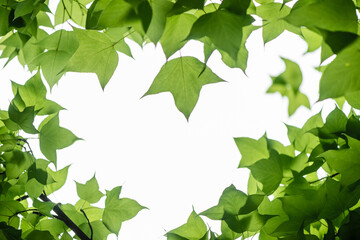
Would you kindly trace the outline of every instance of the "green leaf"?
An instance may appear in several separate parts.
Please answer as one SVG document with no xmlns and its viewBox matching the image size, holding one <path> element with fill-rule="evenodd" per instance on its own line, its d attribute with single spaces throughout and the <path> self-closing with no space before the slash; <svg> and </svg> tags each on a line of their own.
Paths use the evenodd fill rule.
<svg viewBox="0 0 360 240">
<path fill-rule="evenodd" d="M 252 232 L 256 232 L 260 230 L 271 216 L 264 216 L 259 214 L 257 210 L 252 212 L 245 215 L 232 216 L 228 218 L 225 220 L 230 229 L 235 232 L 239 233 L 243 233 L 247 231 Z"/>
<path fill-rule="evenodd" d="M 249 0 L 223 0 L 219 8 L 220 9 L 225 9 L 229 11 L 230 12 L 240 15 L 246 15 L 248 9 L 251 1 Z"/>
<path fill-rule="evenodd" d="M 25 209 L 23 205 L 19 202 L 14 200 L 11 200 L 7 201 L 0 201 L 0 222 L 8 222 L 12 219 L 9 219 L 17 214 L 16 213 L 23 211 L 25 211 Z"/>
<path fill-rule="evenodd" d="M 65 148 L 73 144 L 76 141 L 81 139 L 77 137 L 71 132 L 67 129 L 63 128 L 59 126 L 59 118 L 58 113 L 54 115 L 49 117 L 43 121 L 44 124 L 39 127 L 40 135 L 39 133 L 40 143 L 40 149 L 44 156 L 48 158 L 52 162 L 56 165 L 56 150 Z"/>
<path fill-rule="evenodd" d="M 94 174 L 94 176 L 93 177 L 84 184 L 83 184 L 76 182 L 77 191 L 79 198 L 85 200 L 90 203 L 95 203 L 99 201 L 101 197 L 103 197 L 104 194 L 99 191 L 99 186 Z"/>
<path fill-rule="evenodd" d="M 93 239 L 99 239 L 103 240 L 107 239 L 107 236 L 112 233 L 106 228 L 102 221 L 96 220 L 98 221 L 92 221 L 91 224 L 93 231 Z M 85 229 L 84 233 L 88 236 L 90 236 L 91 232 L 89 228 L 88 227 L 88 223 L 83 223 L 80 227 L 81 229 Z"/>
<path fill-rule="evenodd" d="M 286 29 L 293 32 L 299 32 L 300 34 L 300 29 L 297 29 L 283 19 L 291 12 L 291 8 L 287 6 L 280 3 L 276 3 L 270 2 L 272 3 L 263 4 L 256 8 L 256 14 L 263 19 L 263 25 L 262 32 L 264 44 L 274 39 L 280 35 Z"/>
<path fill-rule="evenodd" d="M 351 106 L 352 107 L 358 109 L 360 109 L 360 91 L 354 91 L 356 92 L 351 92 L 346 94 L 345 96 L 346 100 Z"/>
<path fill-rule="evenodd" d="M 323 41 L 322 36 L 315 32 L 310 30 L 307 28 L 301 28 L 301 32 L 304 38 L 308 45 L 307 53 L 308 52 L 312 52 L 319 48 L 321 46 L 322 42 Z"/>
<path fill-rule="evenodd" d="M 65 67 L 72 56 L 78 47 L 78 42 L 75 36 L 74 32 L 67 31 L 63 30 L 59 30 L 41 40 L 38 45 L 44 47 L 49 50 L 37 56 L 31 63 L 41 67 L 43 75 L 51 88 L 57 83 L 64 73 L 62 71 Z"/>
<path fill-rule="evenodd" d="M 10 120 L 18 124 L 21 129 L 27 133 L 34 134 L 38 133 L 37 129 L 35 128 L 33 124 L 36 113 L 35 111 L 34 113 L 34 107 L 26 107 L 23 111 L 19 111 L 13 104 L 10 104 L 9 107 L 8 111 Z"/>
<path fill-rule="evenodd" d="M 255 140 L 250 138 L 244 137 L 238 138 L 234 138 L 236 144 L 242 156 L 239 165 L 239 167 L 248 167 L 260 160 L 269 158 L 269 153 L 267 147 L 267 143 L 265 135 L 258 140 Z"/>
<path fill-rule="evenodd" d="M 5 8 L 0 8 L 0 36 L 2 36 L 6 34 L 10 31 L 9 24 L 9 18 L 10 10 L 9 10 Z"/>
<path fill-rule="evenodd" d="M 0 237 L 3 237 L 8 240 L 16 240 L 21 239 L 21 230 L 16 229 L 11 226 L 9 226 L 4 222 L 0 222 Z M 0 11 L 1 13 L 1 9 Z M 2 232 L 2 236 L 1 234 Z"/>
<path fill-rule="evenodd" d="M 194 23 L 188 36 L 187 35 L 187 40 L 193 39 L 197 39 L 201 38 L 205 36 L 209 37 L 214 44 L 217 48 L 226 52 L 235 60 L 237 60 L 237 54 L 239 51 L 242 39 L 242 27 L 249 25 L 255 20 L 249 16 L 239 16 L 225 10 L 217 11 L 203 15 Z"/>
<path fill-rule="evenodd" d="M 204 85 L 223 81 L 207 67 L 200 76 L 204 66 L 202 62 L 193 57 L 180 57 L 167 62 L 161 69 L 149 89 L 144 95 L 156 94 L 162 92 L 170 92 L 174 98 L 176 106 L 185 116 L 188 119 L 198 100 L 201 88 Z"/>
<path fill-rule="evenodd" d="M 241 191 L 236 189 L 233 185 L 231 185 L 223 191 L 222 196 L 220 197 L 218 205 L 207 210 L 199 214 L 206 216 L 211 219 L 216 220 L 224 219 L 225 216 L 230 215 L 238 215 L 239 212 L 242 207 L 246 204 L 247 198 L 246 194 Z"/>
<path fill-rule="evenodd" d="M 52 217 L 52 214 L 50 213 L 56 204 L 52 202 L 42 202 L 36 199 L 34 199 L 33 202 L 33 206 L 37 208 L 37 209 L 40 213 L 46 215 L 44 216 Z"/>
<path fill-rule="evenodd" d="M 323 121 L 321 116 L 321 112 L 318 113 L 307 120 L 302 129 L 293 126 L 287 125 L 286 126 L 288 130 L 288 137 L 291 143 L 297 151 L 301 152 L 305 151 L 306 153 L 310 153 L 319 143 L 319 139 L 308 131 L 312 130 L 311 129 L 324 126 Z"/>
<path fill-rule="evenodd" d="M 245 72 L 247 65 L 248 55 L 248 51 L 245 45 L 246 42 L 251 33 L 259 28 L 258 26 L 248 25 L 249 26 L 244 26 L 242 29 L 243 33 L 242 36 L 242 40 L 239 52 L 238 52 L 236 60 L 232 59 L 230 55 L 227 53 L 221 50 L 219 50 L 222 56 L 222 61 L 227 65 L 232 68 L 239 68 L 243 70 Z M 214 49 L 216 49 L 215 46 Z"/>
<path fill-rule="evenodd" d="M 177 0 L 168 14 L 169 16 L 181 14 L 182 13 L 192 9 L 203 9 L 205 2 L 205 0 Z"/>
<path fill-rule="evenodd" d="M 87 12 L 87 8 L 85 6 L 89 3 L 93 1 L 89 0 L 63 0 L 61 1 L 60 1 L 56 9 L 55 14 L 55 25 L 61 24 L 69 19 L 70 19 L 77 24 L 85 28 Z"/>
<path fill-rule="evenodd" d="M 360 141 L 357 140 L 350 137 L 348 137 L 348 142 L 350 149 L 334 150 L 330 150 L 325 152 L 320 155 L 322 157 L 326 160 L 330 167 L 341 174 L 341 182 L 347 185 L 351 184 L 355 182 L 360 179 L 358 172 L 360 172 L 360 164 L 358 160 L 358 156 L 360 152 Z"/>
<path fill-rule="evenodd" d="M 88 30 L 82 30 L 74 28 L 75 33 L 77 38 L 79 42 L 79 47 L 74 54 L 70 59 L 64 70 L 64 71 L 83 72 L 93 72 L 97 74 L 101 86 L 104 90 L 104 88 L 112 76 L 117 66 L 118 62 L 118 56 L 113 44 L 108 37 L 104 34 L 96 31 Z"/>
<path fill-rule="evenodd" d="M 38 182 L 35 178 L 32 178 L 28 180 L 25 185 L 25 189 L 29 196 L 33 198 L 37 198 L 38 197 L 42 194 L 44 187 L 44 185 Z"/>
<path fill-rule="evenodd" d="M 54 182 L 46 185 L 44 189 L 46 194 L 49 195 L 54 192 L 60 189 L 65 183 L 67 178 L 68 170 L 69 166 L 67 166 L 55 172 L 53 171 L 49 168 L 47 168 L 48 176 L 51 176 L 49 177 L 53 178 Z"/>
<path fill-rule="evenodd" d="M 123 222 L 132 218 L 136 216 L 139 211 L 146 208 L 139 204 L 134 200 L 127 198 L 123 198 L 119 199 L 119 195 L 122 187 L 116 187 L 110 191 L 106 191 L 105 207 L 102 218 L 104 225 L 108 228 L 110 232 L 118 234 L 122 223 Z"/>
<path fill-rule="evenodd" d="M 165 27 L 169 23 L 170 17 L 167 21 L 167 13 L 169 12 L 173 5 L 173 3 L 168 0 L 153 0 L 152 2 L 151 0 L 152 14 L 152 18 L 148 29 L 146 34 L 153 43 L 156 44 L 160 39 L 163 34 Z M 186 37 L 188 33 L 184 35 Z"/>
<path fill-rule="evenodd" d="M 278 187 L 281 182 L 283 177 L 283 173 L 279 155 L 274 151 L 272 151 L 269 158 L 267 159 L 263 159 L 250 166 L 249 168 L 253 177 L 262 184 L 262 191 L 268 195 L 275 191 Z"/>
<path fill-rule="evenodd" d="M 166 58 L 168 58 L 183 47 L 186 43 L 185 39 L 188 35 L 194 22 L 196 21 L 196 16 L 189 14 L 181 14 L 170 17 L 166 20 L 166 25 L 164 31 L 160 40 L 161 45 L 165 54 Z"/>
<path fill-rule="evenodd" d="M 92 4 L 87 13 L 86 26 L 87 29 L 104 29 L 108 27 L 121 27 L 130 26 L 134 24 L 138 19 L 133 5 L 124 0 L 95 0 Z"/>
<path fill-rule="evenodd" d="M 165 235 L 174 234 L 185 239 L 194 239 L 198 240 L 202 239 L 207 232 L 207 228 L 204 222 L 199 215 L 194 212 L 196 211 L 193 211 L 185 224 L 177 228 L 172 230 Z"/>
<path fill-rule="evenodd" d="M 360 82 L 359 78 L 360 74 L 360 70 L 357 66 L 359 65 L 360 61 L 360 39 L 359 39 L 341 51 L 337 56 L 326 68 L 320 80 L 320 95 L 319 100 L 323 100 L 327 98 L 335 98 L 347 95 L 360 90 Z M 341 79 L 341 81 L 337 80 Z"/>
<path fill-rule="evenodd" d="M 311 29 L 318 28 L 325 29 L 329 31 L 337 31 L 357 33 L 358 29 L 358 25 L 357 21 L 356 10 L 353 1 L 333 0 L 299 0 L 293 7 L 290 14 L 285 18 L 288 22 L 296 26 L 305 26 Z"/>
<path fill-rule="evenodd" d="M 15 151 L 4 153 L 2 156 L 6 163 L 6 176 L 10 179 L 18 178 L 22 172 L 23 173 L 25 169 L 26 170 L 32 165 L 33 161 L 32 156 L 27 153 L 25 153 L 19 150 L 13 150 Z"/>
<path fill-rule="evenodd" d="M 29 235 L 26 235 L 28 236 L 24 239 L 29 240 L 36 240 L 40 239 L 45 240 L 53 240 L 55 239 L 51 234 L 49 231 L 45 231 L 36 230 L 32 231 Z"/>
<path fill-rule="evenodd" d="M 354 211 L 350 211 L 349 214 L 349 221 L 346 223 L 342 224 L 339 230 L 337 235 L 342 239 L 358 239 L 360 236 L 360 230 L 359 226 L 360 222 L 360 215 L 358 212 Z"/>
</svg>

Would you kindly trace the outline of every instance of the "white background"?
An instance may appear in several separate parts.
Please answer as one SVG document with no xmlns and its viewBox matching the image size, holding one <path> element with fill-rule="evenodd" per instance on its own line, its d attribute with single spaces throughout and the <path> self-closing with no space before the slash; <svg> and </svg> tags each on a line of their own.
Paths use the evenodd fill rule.
<svg viewBox="0 0 360 240">
<path fill-rule="evenodd" d="M 246 76 L 241 70 L 228 68 L 221 62 L 219 53 L 214 53 L 209 62 L 210 69 L 228 82 L 207 85 L 203 87 L 199 100 L 188 122 L 176 108 L 171 93 L 163 93 L 140 98 L 146 92 L 165 60 L 161 47 L 148 44 L 142 49 L 130 41 L 134 60 L 119 53 L 119 65 L 111 80 L 103 92 L 100 87 L 95 74 L 67 73 L 53 89 L 48 98 L 53 99 L 68 110 L 60 112 L 60 125 L 69 129 L 86 141 L 79 141 L 67 149 L 58 151 L 58 169 L 71 164 L 67 183 L 64 188 L 51 196 L 52 201 L 73 204 L 78 200 L 74 180 L 83 183 L 91 178 L 95 173 L 102 191 L 120 185 L 124 186 L 120 196 L 132 198 L 150 209 L 141 211 L 134 219 L 124 223 L 119 235 L 119 239 L 134 240 L 145 240 L 165 239 L 164 233 L 185 223 L 193 208 L 199 213 L 217 204 L 223 190 L 231 184 L 246 192 L 247 170 L 237 168 L 241 156 L 234 142 L 233 137 L 245 137 L 259 138 L 266 132 L 268 137 L 288 144 L 286 129 L 284 123 L 301 126 L 309 116 L 320 111 L 324 103 L 315 103 L 318 96 L 319 73 L 313 68 L 319 65 L 319 52 L 304 55 L 307 48 L 306 43 L 293 34 L 287 33 L 264 46 L 261 37 L 261 30 L 257 30 L 250 37 L 247 44 L 250 54 Z M 285 67 L 279 56 L 298 62 L 303 72 L 304 81 L 301 90 L 308 95 L 313 109 L 312 113 L 302 106 L 290 120 L 287 115 L 287 100 L 278 94 L 264 94 L 271 83 L 270 75 L 276 76 L 283 71 Z M 31 75 L 14 60 L 0 72 L 0 108 L 6 110 L 12 98 L 10 80 L 23 84 Z M 202 61 L 201 44 L 191 43 L 181 52 L 182 56 L 194 55 Z M 37 157 L 41 157 L 36 140 L 29 141 Z M 336 104 L 328 99 L 327 106 L 323 111 L 324 115 Z M 213 230 L 218 231 L 218 226 L 211 224 Z"/>
</svg>

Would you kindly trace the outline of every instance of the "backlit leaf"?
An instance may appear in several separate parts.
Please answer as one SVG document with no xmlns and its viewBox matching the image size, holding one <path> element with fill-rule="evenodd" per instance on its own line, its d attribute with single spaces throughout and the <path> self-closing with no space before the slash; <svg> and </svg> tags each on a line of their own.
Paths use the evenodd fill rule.
<svg viewBox="0 0 360 240">
<path fill-rule="evenodd" d="M 198 240 L 202 239 L 207 232 L 207 228 L 204 222 L 199 215 L 194 212 L 196 211 L 193 211 L 185 224 L 175 229 L 174 229 L 167 233 L 167 235 L 174 234 L 186 239 L 196 239 Z"/>
<path fill-rule="evenodd" d="M 226 52 L 235 60 L 237 59 L 237 54 L 239 51 L 242 39 L 242 27 L 249 25 L 255 20 L 249 16 L 239 16 L 224 10 L 202 15 L 193 25 L 187 39 L 197 39 L 201 38 L 205 36 L 209 37 L 214 44 L 217 48 Z"/>
<path fill-rule="evenodd" d="M 69 146 L 76 141 L 81 139 L 75 136 L 72 132 L 67 129 L 63 128 L 59 126 L 59 117 L 57 113 L 55 116 L 51 116 L 44 120 L 45 124 L 39 127 L 40 135 L 39 133 L 40 143 L 40 148 L 45 157 L 56 165 L 56 161 L 57 159 L 56 154 L 56 150 L 64 148 Z"/>
<path fill-rule="evenodd" d="M 74 54 L 70 59 L 64 70 L 64 71 L 83 72 L 93 72 L 97 74 L 101 87 L 104 88 L 112 76 L 117 66 L 118 62 L 118 56 L 116 50 L 114 49 L 114 45 L 106 35 L 97 31 L 87 30 L 74 29 L 77 38 L 79 42 L 79 47 Z"/>
<path fill-rule="evenodd" d="M 194 22 L 196 21 L 196 16 L 189 14 L 180 14 L 182 15 L 177 15 L 170 17 L 166 20 L 166 25 L 162 37 L 160 38 L 160 42 L 166 57 L 168 58 L 183 47 L 186 43 L 185 39 L 188 35 Z"/>
<path fill-rule="evenodd" d="M 337 56 L 326 68 L 320 80 L 320 95 L 319 100 L 323 100 L 327 98 L 335 98 L 340 97 L 353 92 L 360 90 L 360 83 L 359 78 L 360 74 L 360 70 L 357 66 L 359 65 L 360 61 L 360 40 L 356 40 L 356 41 L 341 51 Z"/>
<path fill-rule="evenodd" d="M 353 1 L 333 0 L 299 0 L 293 7 L 290 14 L 284 19 L 292 24 L 298 26 L 305 26 L 311 29 L 318 28 L 325 29 L 331 31 L 339 31 L 357 33 L 358 27 L 357 18 L 355 8 Z"/>
<path fill-rule="evenodd" d="M 161 69 L 149 89 L 144 95 L 156 94 L 162 92 L 170 92 L 174 98 L 176 106 L 185 116 L 188 119 L 198 100 L 201 88 L 204 85 L 223 81 L 208 68 L 206 67 L 205 71 L 200 75 L 204 66 L 202 62 L 193 57 L 180 57 L 167 62 Z"/>
<path fill-rule="evenodd" d="M 79 198 L 85 200 L 90 203 L 95 203 L 99 201 L 100 199 L 104 194 L 99 191 L 99 185 L 94 175 L 93 177 L 84 184 L 83 184 L 76 182 L 77 191 Z"/>
<path fill-rule="evenodd" d="M 139 204 L 134 200 L 127 198 L 119 198 L 120 190 L 121 192 L 121 187 L 116 187 L 110 191 L 106 191 L 105 207 L 102 218 L 104 224 L 109 230 L 109 231 L 118 235 L 122 222 L 126 221 L 136 216 L 139 211 L 145 208 Z"/>
<path fill-rule="evenodd" d="M 239 164 L 239 167 L 247 167 L 252 165 L 258 161 L 262 159 L 266 159 L 269 157 L 269 153 L 267 148 L 267 144 L 265 136 L 264 136 L 258 140 L 255 140 L 250 138 L 244 137 L 238 138 L 234 138 L 236 144 L 241 154 L 241 160 Z"/>
</svg>

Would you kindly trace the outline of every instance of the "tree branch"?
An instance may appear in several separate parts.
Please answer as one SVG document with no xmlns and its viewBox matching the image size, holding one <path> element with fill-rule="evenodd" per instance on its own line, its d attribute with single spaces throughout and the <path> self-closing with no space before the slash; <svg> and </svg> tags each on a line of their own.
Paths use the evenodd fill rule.
<svg viewBox="0 0 360 240">
<path fill-rule="evenodd" d="M 91 240 L 93 240 L 93 229 L 89 220 L 84 210 L 82 209 L 79 210 L 84 214 L 84 215 L 88 223 L 90 229 L 91 235 L 91 237 L 90 235 Z"/>
<path fill-rule="evenodd" d="M 56 204 L 53 209 L 53 211 L 57 214 L 57 218 L 65 223 L 81 240 L 91 240 L 73 221 L 60 209 L 59 204 Z M 43 201 L 46 202 L 52 202 L 46 195 L 44 192 L 43 194 L 41 194 L 39 198 Z"/>
<path fill-rule="evenodd" d="M 324 179 L 331 178 L 332 178 L 340 174 L 341 173 L 337 173 L 333 174 L 329 176 L 324 177 L 314 181 L 309 182 L 309 184 L 312 184 L 320 181 Z"/>
</svg>

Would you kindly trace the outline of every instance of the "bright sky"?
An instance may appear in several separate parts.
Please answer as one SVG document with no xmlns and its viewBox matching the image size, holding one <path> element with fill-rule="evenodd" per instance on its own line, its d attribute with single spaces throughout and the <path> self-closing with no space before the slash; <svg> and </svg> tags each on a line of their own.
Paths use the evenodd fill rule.
<svg viewBox="0 0 360 240">
<path fill-rule="evenodd" d="M 309 97 L 312 105 L 317 101 L 319 74 L 312 68 L 318 65 L 319 53 L 303 55 L 307 47 L 305 43 L 296 36 L 288 33 L 264 46 L 261 39 L 261 29 L 251 35 L 247 45 L 250 55 L 246 77 L 239 69 L 230 69 L 221 62 L 218 53 L 212 55 L 209 65 L 213 71 L 228 82 L 208 85 L 202 88 L 199 101 L 188 121 L 176 108 L 170 92 L 140 98 L 146 92 L 165 60 L 161 47 L 155 48 L 153 44 L 146 45 L 143 50 L 131 43 L 135 60 L 121 54 L 118 68 L 103 93 L 94 74 L 67 73 L 53 89 L 50 97 L 68 110 L 60 113 L 60 125 L 69 129 L 85 140 L 77 142 L 69 148 L 58 151 L 58 168 L 72 164 L 66 186 L 51 197 L 52 201 L 65 203 L 70 202 L 74 204 L 78 200 L 74 180 L 83 183 L 91 178 L 95 173 L 102 191 L 123 184 L 122 197 L 131 197 L 150 209 L 141 211 L 136 217 L 123 225 L 118 239 L 135 240 L 151 240 L 164 239 L 164 233 L 185 223 L 193 208 L 198 213 L 216 205 L 223 190 L 231 184 L 246 192 L 247 170 L 236 169 L 241 156 L 232 138 L 245 136 L 259 139 L 266 131 L 268 137 L 287 143 L 285 123 L 301 126 L 312 113 L 301 106 L 290 120 L 287 116 L 287 101 L 278 94 L 264 94 L 271 82 L 269 75 L 277 75 L 284 70 L 284 65 L 279 56 L 291 59 L 299 64 L 304 74 L 304 81 L 302 89 Z M 0 72 L 1 109 L 7 109 L 11 96 L 10 80 L 23 84 L 30 75 L 15 60 Z M 201 45 L 192 43 L 182 52 L 182 56 L 194 55 L 203 60 Z M 30 142 L 37 157 L 42 157 L 37 148 L 37 139 Z M 319 112 L 323 104 L 315 104 L 313 110 L 313 114 Z M 334 103 L 329 101 L 324 113 L 334 107 Z M 212 230 L 218 230 L 218 226 L 213 225 Z M 2 59 L 0 65 L 6 62 Z"/>
</svg>

